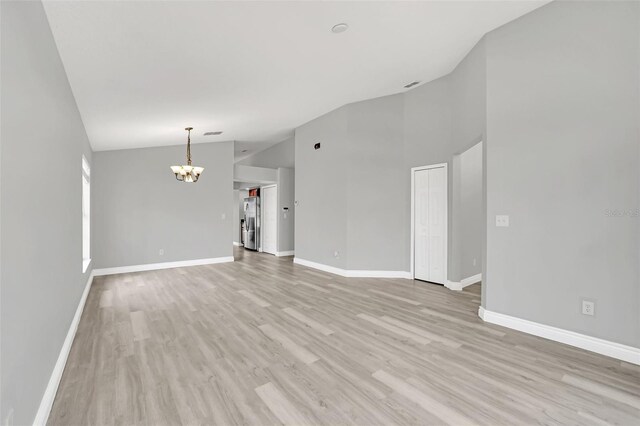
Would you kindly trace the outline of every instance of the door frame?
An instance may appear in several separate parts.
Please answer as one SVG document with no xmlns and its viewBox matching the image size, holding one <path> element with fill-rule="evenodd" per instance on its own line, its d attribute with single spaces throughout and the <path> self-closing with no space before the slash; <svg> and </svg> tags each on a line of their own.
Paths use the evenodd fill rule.
<svg viewBox="0 0 640 426">
<path fill-rule="evenodd" d="M 445 172 L 444 181 L 445 190 L 444 217 L 445 232 L 444 237 L 444 247 L 445 251 L 444 262 L 444 282 L 448 283 L 448 233 L 449 235 L 448 214 L 449 191 L 448 184 L 448 163 L 439 163 L 437 164 L 415 167 L 411 168 L 411 217 L 410 270 L 411 279 L 415 279 L 415 176 L 416 172 L 443 167 Z"/>
<path fill-rule="evenodd" d="M 278 218 L 279 213 L 278 210 L 278 184 L 268 184 L 260 187 L 261 208 L 260 219 L 261 223 L 260 242 L 260 252 L 263 252 L 264 227 L 265 223 L 264 218 L 264 214 L 266 209 L 264 207 L 264 188 L 276 188 L 276 227 L 275 231 L 276 241 L 276 249 L 274 253 L 265 252 L 265 253 L 274 255 L 278 252 L 279 248 Z"/>
</svg>

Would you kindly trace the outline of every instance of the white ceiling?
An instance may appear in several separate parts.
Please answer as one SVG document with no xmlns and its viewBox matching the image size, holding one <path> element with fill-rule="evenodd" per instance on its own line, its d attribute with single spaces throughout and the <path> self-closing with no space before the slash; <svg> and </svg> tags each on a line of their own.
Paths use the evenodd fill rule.
<svg viewBox="0 0 640 426">
<path fill-rule="evenodd" d="M 236 140 L 252 143 L 277 141 L 289 136 L 295 127 L 346 103 L 401 92 L 404 85 L 415 80 L 426 82 L 449 73 L 485 33 L 542 5 L 548 1 L 324 2 L 109 1 L 45 1 L 46 12 L 93 149 L 102 150 L 182 144 L 186 140 L 185 126 L 195 127 L 193 142 Z M 348 32 L 333 34 L 329 29 L 340 21 L 350 24 Z M 202 132 L 224 130 L 221 136 L 203 137 Z"/>
</svg>

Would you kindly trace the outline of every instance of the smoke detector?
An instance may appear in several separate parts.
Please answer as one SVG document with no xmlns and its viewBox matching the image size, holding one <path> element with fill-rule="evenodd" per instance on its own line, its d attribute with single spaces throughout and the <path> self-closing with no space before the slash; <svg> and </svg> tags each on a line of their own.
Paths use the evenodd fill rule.
<svg viewBox="0 0 640 426">
<path fill-rule="evenodd" d="M 206 132 L 202 135 L 207 136 L 215 136 L 220 135 L 224 132 L 220 131 L 209 131 L 211 132 Z"/>
<path fill-rule="evenodd" d="M 340 23 L 335 25 L 334 25 L 331 30 L 334 33 L 340 33 L 345 32 L 348 28 L 348 24 L 344 23 Z"/>
</svg>

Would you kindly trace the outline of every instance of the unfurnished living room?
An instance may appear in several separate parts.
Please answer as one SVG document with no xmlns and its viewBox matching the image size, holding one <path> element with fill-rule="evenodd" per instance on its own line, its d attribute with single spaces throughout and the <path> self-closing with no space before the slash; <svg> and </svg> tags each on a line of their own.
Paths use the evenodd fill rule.
<svg viewBox="0 0 640 426">
<path fill-rule="evenodd" d="M 640 1 L 185 1 L 1 1 L 0 9 L 0 425 L 252 425 L 640 425 Z"/>
</svg>

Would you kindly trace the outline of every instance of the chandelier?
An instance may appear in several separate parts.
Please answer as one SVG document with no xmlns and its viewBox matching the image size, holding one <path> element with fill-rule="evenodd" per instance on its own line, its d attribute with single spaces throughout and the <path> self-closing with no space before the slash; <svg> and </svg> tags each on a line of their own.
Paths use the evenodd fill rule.
<svg viewBox="0 0 640 426">
<path fill-rule="evenodd" d="M 188 127 L 184 129 L 188 131 L 187 150 L 187 165 L 171 166 L 171 169 L 175 176 L 177 180 L 190 183 L 197 182 L 200 175 L 204 169 L 203 167 L 198 167 L 192 166 L 190 147 L 190 131 L 194 129 L 192 127 Z"/>
</svg>

